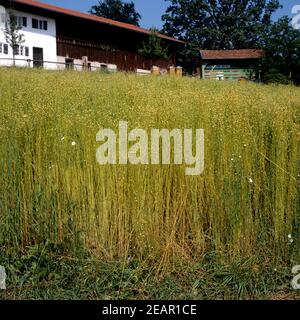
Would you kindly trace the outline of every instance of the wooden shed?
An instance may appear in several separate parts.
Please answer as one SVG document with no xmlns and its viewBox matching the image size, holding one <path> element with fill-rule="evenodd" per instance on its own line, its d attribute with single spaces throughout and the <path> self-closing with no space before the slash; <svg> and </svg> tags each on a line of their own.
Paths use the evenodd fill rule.
<svg viewBox="0 0 300 320">
<path fill-rule="evenodd" d="M 244 49 L 240 50 L 200 50 L 201 62 L 201 79 L 222 80 L 258 80 L 258 77 L 254 71 L 259 65 L 260 60 L 264 57 L 264 51 L 256 49 Z"/>
</svg>

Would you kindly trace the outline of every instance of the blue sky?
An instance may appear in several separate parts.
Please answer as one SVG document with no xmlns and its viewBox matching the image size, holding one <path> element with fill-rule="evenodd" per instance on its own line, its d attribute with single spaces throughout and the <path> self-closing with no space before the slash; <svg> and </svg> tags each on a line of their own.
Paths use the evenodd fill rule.
<svg viewBox="0 0 300 320">
<path fill-rule="evenodd" d="M 139 11 L 142 16 L 141 26 L 147 28 L 154 27 L 161 28 L 162 26 L 161 16 L 165 11 L 168 6 L 168 2 L 164 0 L 132 0 L 136 5 L 137 10 Z M 39 0 L 39 1 L 55 5 L 80 11 L 87 12 L 90 8 L 90 7 L 99 2 L 96 0 Z M 293 6 L 297 4 L 300 5 L 300 0 L 280 0 L 281 4 L 283 5 L 283 9 L 278 12 L 275 17 L 276 18 L 283 15 L 287 15 L 291 16 L 291 11 Z"/>
</svg>

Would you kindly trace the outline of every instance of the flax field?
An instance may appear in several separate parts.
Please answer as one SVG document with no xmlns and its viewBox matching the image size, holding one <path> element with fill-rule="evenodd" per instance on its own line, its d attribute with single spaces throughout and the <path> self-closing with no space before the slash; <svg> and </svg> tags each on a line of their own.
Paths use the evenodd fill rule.
<svg viewBox="0 0 300 320">
<path fill-rule="evenodd" d="M 82 249 L 101 262 L 122 261 L 137 261 L 151 266 L 157 275 L 174 269 L 176 265 L 193 265 L 208 262 L 231 265 L 239 261 L 251 261 L 247 266 L 254 272 L 267 272 L 283 264 L 289 267 L 300 263 L 300 89 L 292 86 L 269 86 L 247 83 L 204 81 L 193 78 L 138 76 L 131 74 L 106 74 L 86 72 L 0 69 L 0 246 L 3 252 L 23 252 L 28 248 L 45 244 L 56 246 L 67 246 L 74 256 Z M 205 170 L 200 176 L 185 176 L 185 165 L 99 165 L 96 160 L 97 141 L 96 134 L 102 128 L 118 129 L 119 121 L 127 121 L 130 128 L 205 129 Z"/>
</svg>

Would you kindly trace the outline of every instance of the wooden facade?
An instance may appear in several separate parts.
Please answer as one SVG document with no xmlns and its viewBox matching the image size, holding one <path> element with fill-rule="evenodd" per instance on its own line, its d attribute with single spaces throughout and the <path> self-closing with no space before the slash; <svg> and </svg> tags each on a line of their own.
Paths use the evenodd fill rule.
<svg viewBox="0 0 300 320">
<path fill-rule="evenodd" d="M 58 56 L 67 56 L 76 59 L 80 59 L 86 55 L 90 61 L 98 61 L 104 63 L 116 64 L 119 70 L 132 71 L 136 69 L 150 69 L 154 64 L 162 68 L 166 68 L 171 65 L 176 65 L 176 60 L 175 56 L 176 48 L 172 42 L 163 40 L 170 50 L 171 56 L 169 60 L 158 60 L 152 61 L 138 54 L 138 50 L 143 41 L 147 41 L 148 35 L 108 25 L 103 25 L 95 22 L 87 21 L 83 21 L 75 17 L 57 17 L 57 52 Z"/>
<path fill-rule="evenodd" d="M 171 65 L 176 64 L 176 60 L 171 59 L 166 61 L 167 60 L 152 60 L 146 59 L 142 56 L 136 52 L 130 50 L 122 49 L 112 49 L 108 47 L 103 46 L 99 44 L 87 41 L 68 39 L 70 38 L 57 37 L 57 52 L 58 56 L 70 57 L 74 59 L 81 59 L 83 56 L 87 56 L 89 60 L 94 61 L 98 61 L 102 63 L 111 64 L 116 64 L 119 70 L 131 71 L 135 71 L 136 68 L 142 69 L 146 69 L 150 70 L 153 65 L 157 65 L 161 68 L 166 69 Z"/>
<path fill-rule="evenodd" d="M 240 79 L 254 80 L 254 73 L 255 66 L 252 60 L 247 60 L 239 61 L 225 60 L 221 60 L 217 61 L 212 60 L 206 61 L 203 65 L 203 79 L 218 80 L 242 80 Z"/>
</svg>

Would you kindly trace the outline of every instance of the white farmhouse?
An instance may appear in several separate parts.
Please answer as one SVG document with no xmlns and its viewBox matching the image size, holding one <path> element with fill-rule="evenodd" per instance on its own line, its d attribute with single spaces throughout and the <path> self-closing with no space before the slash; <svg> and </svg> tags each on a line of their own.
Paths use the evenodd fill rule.
<svg viewBox="0 0 300 320">
<path fill-rule="evenodd" d="M 56 27 L 55 20 L 47 17 L 36 15 L 26 12 L 18 11 L 0 6 L 0 65 L 12 65 L 13 52 L 11 47 L 6 43 L 4 31 L 8 16 L 10 11 L 17 17 L 18 25 L 22 28 L 20 32 L 24 37 L 25 42 L 15 51 L 16 65 L 18 66 L 40 66 L 42 65 L 46 68 L 53 69 L 57 67 L 56 64 L 51 63 L 47 63 L 47 61 L 51 62 L 55 62 L 57 59 L 56 32 Z"/>
</svg>

